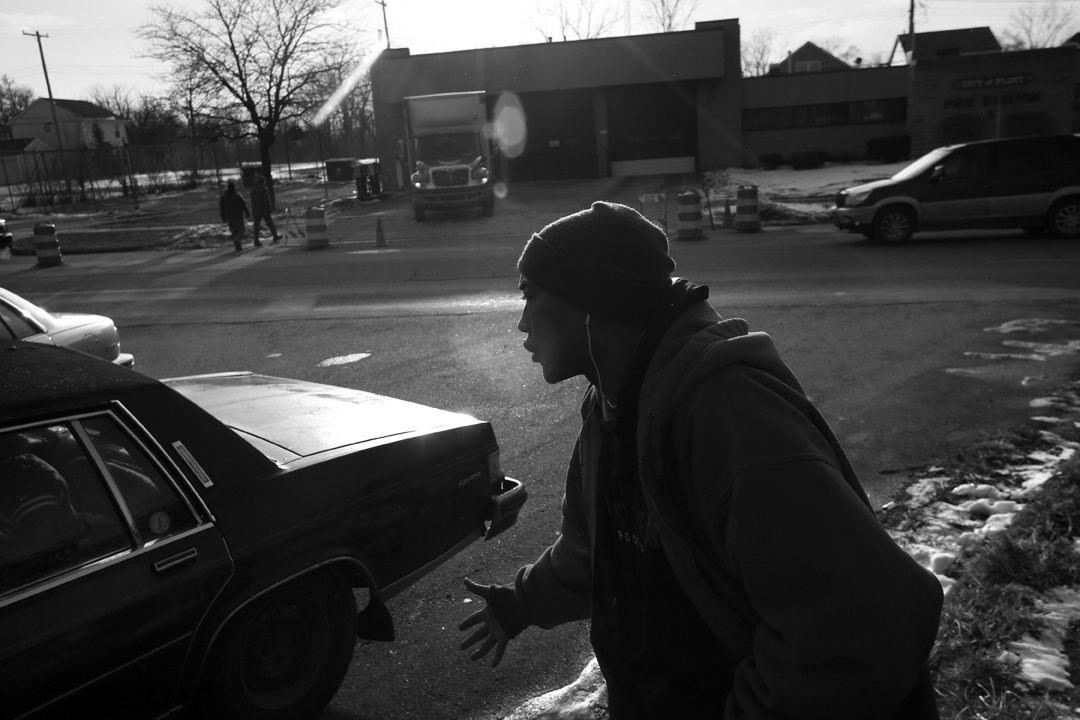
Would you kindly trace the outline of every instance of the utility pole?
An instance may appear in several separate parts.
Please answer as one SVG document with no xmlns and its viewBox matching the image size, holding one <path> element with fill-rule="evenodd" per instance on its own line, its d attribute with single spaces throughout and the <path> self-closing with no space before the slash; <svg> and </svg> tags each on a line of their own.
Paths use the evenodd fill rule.
<svg viewBox="0 0 1080 720">
<path fill-rule="evenodd" d="M 914 56 L 915 50 L 915 31 L 914 22 L 915 4 L 916 0 L 910 0 L 909 13 L 909 21 L 908 46 L 909 56 L 908 61 L 911 66 L 915 66 L 915 60 Z"/>
<path fill-rule="evenodd" d="M 384 29 L 386 37 L 387 49 L 391 48 L 390 47 L 390 41 L 387 22 L 386 13 L 386 4 L 387 4 L 385 0 L 375 0 L 376 4 L 382 5 L 382 11 L 384 22 Z"/>
<path fill-rule="evenodd" d="M 23 31 L 23 35 L 35 37 L 38 45 L 49 97 L 54 127 L 56 132 L 58 150 L 63 151 L 61 132 L 57 119 L 53 97 L 45 59 L 41 42 L 42 37 L 48 38 L 48 35 L 43 35 L 39 32 L 30 33 Z"/>
<path fill-rule="evenodd" d="M 37 31 L 30 33 L 23 31 L 23 35 L 35 37 L 38 45 L 48 92 L 53 123 L 56 134 L 57 144 L 57 151 L 60 156 L 60 165 L 63 170 L 66 188 L 69 196 L 71 195 L 71 182 L 69 174 L 66 170 L 66 164 L 63 150 L 62 133 L 57 118 L 54 101 L 41 42 L 42 37 L 48 38 L 48 35 L 43 35 Z"/>
</svg>

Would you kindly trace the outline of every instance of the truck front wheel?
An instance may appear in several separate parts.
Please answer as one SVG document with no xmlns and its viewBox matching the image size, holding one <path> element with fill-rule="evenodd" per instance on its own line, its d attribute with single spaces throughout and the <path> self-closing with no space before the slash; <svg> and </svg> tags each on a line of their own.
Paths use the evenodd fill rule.
<svg viewBox="0 0 1080 720">
<path fill-rule="evenodd" d="M 494 197 L 490 197 L 484 201 L 482 205 L 482 211 L 484 217 L 492 217 L 494 213 Z"/>
<path fill-rule="evenodd" d="M 425 209 L 421 207 L 414 203 L 413 207 L 414 211 L 414 217 L 415 221 L 420 222 L 425 222 L 426 216 Z"/>
</svg>

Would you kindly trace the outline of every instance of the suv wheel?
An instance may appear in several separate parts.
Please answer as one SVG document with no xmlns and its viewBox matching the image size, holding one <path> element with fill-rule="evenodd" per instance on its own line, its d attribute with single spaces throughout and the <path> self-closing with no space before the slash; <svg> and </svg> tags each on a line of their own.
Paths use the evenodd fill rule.
<svg viewBox="0 0 1080 720">
<path fill-rule="evenodd" d="M 1047 225 L 1054 236 L 1062 238 L 1080 238 L 1080 197 L 1070 197 L 1059 201 L 1051 209 L 1048 215 Z"/>
<path fill-rule="evenodd" d="M 901 206 L 890 206 L 880 211 L 875 218 L 873 224 L 873 237 L 876 241 L 886 244 L 897 244 L 906 242 L 911 239 L 914 232 L 914 214 L 908 209 Z"/>
</svg>

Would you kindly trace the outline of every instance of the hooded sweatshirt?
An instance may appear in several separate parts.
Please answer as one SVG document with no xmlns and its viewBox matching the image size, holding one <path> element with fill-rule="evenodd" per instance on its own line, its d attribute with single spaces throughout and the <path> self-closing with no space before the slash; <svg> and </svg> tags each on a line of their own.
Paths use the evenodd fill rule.
<svg viewBox="0 0 1080 720">
<path fill-rule="evenodd" d="M 750 333 L 744 319 L 723 320 L 705 301 L 693 302 L 677 317 L 660 340 L 642 380 L 636 424 L 638 473 L 649 514 L 677 582 L 736 665 L 734 677 L 718 684 L 732 688 L 725 701 L 725 718 L 785 719 L 798 718 L 938 718 L 926 662 L 936 634 L 942 599 L 940 583 L 894 543 L 877 521 L 855 473 L 835 437 L 765 333 Z M 597 473 L 602 435 L 597 389 L 589 386 L 582 405 L 582 425 L 568 469 L 559 539 L 493 598 L 494 611 L 512 636 L 531 623 L 543 628 L 589 618 L 597 521 Z"/>
</svg>

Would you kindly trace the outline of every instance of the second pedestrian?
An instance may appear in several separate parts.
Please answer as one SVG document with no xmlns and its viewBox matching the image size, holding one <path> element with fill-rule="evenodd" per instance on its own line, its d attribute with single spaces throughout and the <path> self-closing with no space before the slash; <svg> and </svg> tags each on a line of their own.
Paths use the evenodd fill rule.
<svg viewBox="0 0 1080 720">
<path fill-rule="evenodd" d="M 253 218 L 254 245 L 257 247 L 263 245 L 259 240 L 261 221 L 265 220 L 267 227 L 272 235 L 272 242 L 277 242 L 281 237 L 278 233 L 271 215 L 273 209 L 271 195 L 264 176 L 260 175 L 256 177 L 255 185 L 251 193 L 251 203 Z"/>
</svg>

